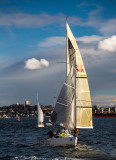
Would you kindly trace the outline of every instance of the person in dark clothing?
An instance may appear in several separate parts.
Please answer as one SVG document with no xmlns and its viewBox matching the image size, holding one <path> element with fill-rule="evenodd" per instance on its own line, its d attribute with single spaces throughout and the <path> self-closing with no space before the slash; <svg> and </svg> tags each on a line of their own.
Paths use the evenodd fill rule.
<svg viewBox="0 0 116 160">
<path fill-rule="evenodd" d="M 74 137 L 77 137 L 79 133 L 79 129 L 77 127 L 74 131 Z"/>
<path fill-rule="evenodd" d="M 76 128 L 74 131 L 74 137 L 76 137 L 77 131 L 76 133 Z"/>
<path fill-rule="evenodd" d="M 59 137 L 56 133 L 56 132 L 52 135 L 56 138 L 60 138 Z"/>
<path fill-rule="evenodd" d="M 61 132 L 60 129 L 58 129 L 56 133 L 58 136 Z"/>
<path fill-rule="evenodd" d="M 49 138 L 52 138 L 53 137 L 53 133 L 51 129 L 50 130 L 47 134 L 48 136 L 49 134 Z"/>
</svg>

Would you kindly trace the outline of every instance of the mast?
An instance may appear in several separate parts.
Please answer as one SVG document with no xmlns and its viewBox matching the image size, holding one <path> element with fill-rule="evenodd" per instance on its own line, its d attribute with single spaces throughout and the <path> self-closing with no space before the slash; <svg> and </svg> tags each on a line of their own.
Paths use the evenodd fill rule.
<svg viewBox="0 0 116 160">
<path fill-rule="evenodd" d="M 68 75 L 67 70 L 67 65 L 68 65 L 67 61 L 68 55 L 67 56 L 68 52 L 67 54 L 68 50 L 68 45 L 67 32 L 67 19 L 68 17 L 66 15 L 66 75 Z"/>
<path fill-rule="evenodd" d="M 68 48 L 69 50 L 68 45 L 68 40 L 67 31 L 68 33 L 67 26 L 67 20 L 68 16 L 66 16 L 66 61 L 67 59 L 66 68 L 66 72 L 68 77 L 69 69 L 69 64 L 70 66 L 69 59 L 69 53 Z M 76 129 L 76 74 L 74 75 L 75 77 L 75 92 L 74 90 L 75 94 L 75 99 L 74 102 L 75 100 L 74 104 L 75 102 L 74 111 L 74 122 L 75 126 L 74 126 Z M 75 58 L 74 62 L 73 66 L 74 64 L 73 68 L 74 66 L 73 71 L 75 69 L 76 70 L 76 65 L 75 67 L 76 59 L 76 55 L 75 53 Z M 70 68 L 71 70 L 71 65 Z M 75 72 L 76 72 L 77 71 L 75 71 Z"/>
<path fill-rule="evenodd" d="M 75 103 L 74 112 L 74 116 L 75 128 L 76 130 L 76 115 L 77 117 L 76 110 L 76 105 L 77 107 L 76 102 L 76 74 L 75 75 Z M 76 73 L 76 68 L 75 67 L 77 66 L 75 66 L 74 65 L 75 73 Z M 75 65 L 76 65 L 76 55 L 75 56 Z"/>
<path fill-rule="evenodd" d="M 68 16 L 66 16 L 66 74 L 68 77 L 69 71 L 69 63 L 70 65 L 69 60 L 69 55 L 68 46 L 68 42 L 67 29 L 67 20 Z M 75 104 L 73 110 L 74 108 L 74 116 L 73 114 L 74 118 L 74 124 L 75 124 L 74 128 L 76 128 L 76 88 L 74 92 L 75 92 L 75 97 L 74 95 L 75 99 L 74 98 L 75 103 L 74 101 Z M 76 86 L 76 73 L 75 75 L 75 88 Z M 75 63 L 76 59 L 75 60 L 73 65 L 75 65 Z M 73 70 L 74 70 L 76 66 L 72 66 L 74 67 Z M 74 57 L 76 58 L 76 56 Z M 71 68 L 70 67 L 70 69 L 71 69 Z"/>
<path fill-rule="evenodd" d="M 39 104 L 38 97 L 38 91 L 37 94 L 37 106 Z"/>
</svg>

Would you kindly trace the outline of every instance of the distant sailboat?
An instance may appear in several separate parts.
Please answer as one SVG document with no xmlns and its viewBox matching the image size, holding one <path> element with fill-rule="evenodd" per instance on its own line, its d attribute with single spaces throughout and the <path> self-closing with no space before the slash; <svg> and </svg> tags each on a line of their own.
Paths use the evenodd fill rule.
<svg viewBox="0 0 116 160">
<path fill-rule="evenodd" d="M 44 127 L 43 120 L 44 122 L 44 117 L 43 112 L 39 104 L 38 98 L 38 94 L 37 96 L 37 103 L 38 117 L 38 125 L 36 126 L 40 127 Z"/>
<path fill-rule="evenodd" d="M 48 140 L 50 145 L 57 146 L 62 146 L 71 145 L 75 146 L 77 143 L 79 128 L 93 128 L 92 123 L 92 108 L 90 94 L 88 83 L 87 76 L 85 69 L 80 52 L 75 39 L 66 21 L 66 41 L 67 47 L 66 45 L 67 51 L 67 74 L 65 83 L 64 83 L 60 93 L 56 102 L 55 108 L 51 117 L 52 122 L 56 124 L 62 125 L 63 127 L 68 129 L 72 131 L 77 131 L 76 136 L 74 136 L 70 134 L 68 135 L 64 138 L 51 138 Z"/>
</svg>

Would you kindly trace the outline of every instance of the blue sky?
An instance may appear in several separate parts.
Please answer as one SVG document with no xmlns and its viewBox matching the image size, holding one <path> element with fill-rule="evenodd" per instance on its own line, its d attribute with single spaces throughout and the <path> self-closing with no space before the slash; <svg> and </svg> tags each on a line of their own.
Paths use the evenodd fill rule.
<svg viewBox="0 0 116 160">
<path fill-rule="evenodd" d="M 78 0 L 45 0 L 41 1 L 37 0 L 0 0 L 0 106 L 13 104 L 17 102 L 24 104 L 25 100 L 30 100 L 31 104 L 36 104 L 36 95 L 38 91 L 40 104 L 47 105 L 51 104 L 54 105 L 56 100 L 54 97 L 57 97 L 60 91 L 62 84 L 65 80 L 65 73 L 66 69 L 64 64 L 56 63 L 58 62 L 65 61 L 66 56 L 65 41 L 65 36 L 66 32 L 65 25 L 65 19 L 68 15 L 68 23 L 77 41 L 87 72 L 93 104 L 97 104 L 101 106 L 116 105 L 116 61 L 115 63 L 116 55 L 116 13 L 115 8 L 116 4 L 116 0 L 84 0 L 86 1 Z"/>
</svg>

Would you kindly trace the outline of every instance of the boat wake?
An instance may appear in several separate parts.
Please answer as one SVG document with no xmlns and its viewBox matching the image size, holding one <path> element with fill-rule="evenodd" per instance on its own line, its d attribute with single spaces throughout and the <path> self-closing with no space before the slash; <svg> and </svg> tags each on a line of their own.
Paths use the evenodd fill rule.
<svg viewBox="0 0 116 160">
<path fill-rule="evenodd" d="M 52 159 L 50 158 L 42 158 L 35 156 L 28 157 L 26 156 L 19 156 L 21 157 L 16 157 L 11 160 L 89 160 L 91 159 L 79 158 L 75 158 L 61 157 L 57 157 Z"/>
</svg>

